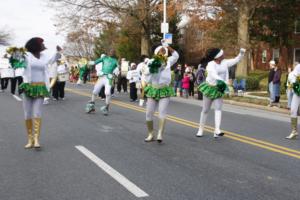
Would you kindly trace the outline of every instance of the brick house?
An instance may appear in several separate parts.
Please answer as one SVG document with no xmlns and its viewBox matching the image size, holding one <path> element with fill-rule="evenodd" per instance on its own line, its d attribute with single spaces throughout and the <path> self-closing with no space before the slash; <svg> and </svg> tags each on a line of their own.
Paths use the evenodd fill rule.
<svg viewBox="0 0 300 200">
<path fill-rule="evenodd" d="M 279 58 L 279 65 L 282 69 L 283 70 L 287 70 L 288 67 L 295 65 L 296 62 L 300 62 L 300 19 L 298 19 L 295 23 L 295 30 L 292 36 L 292 38 L 294 41 L 293 45 L 289 48 L 279 48 L 281 49 L 271 48 L 268 44 L 264 43 L 260 43 L 257 48 L 253 49 L 253 64 L 251 68 L 251 69 L 255 69 L 268 70 L 269 66 L 268 62 L 273 59 L 278 58 Z"/>
</svg>

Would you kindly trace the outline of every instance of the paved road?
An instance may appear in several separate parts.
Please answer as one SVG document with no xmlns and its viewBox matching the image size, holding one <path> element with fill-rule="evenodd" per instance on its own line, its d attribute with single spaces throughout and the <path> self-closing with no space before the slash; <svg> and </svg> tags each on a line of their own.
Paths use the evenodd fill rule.
<svg viewBox="0 0 300 200">
<path fill-rule="evenodd" d="M 142 142 L 146 134 L 144 109 L 138 107 L 136 103 L 130 103 L 127 95 L 119 95 L 114 98 L 110 116 L 105 117 L 99 112 L 90 115 L 84 114 L 84 106 L 88 100 L 91 85 L 76 87 L 69 84 L 66 101 L 52 102 L 44 107 L 43 126 L 41 140 L 43 147 L 40 151 L 23 149 L 26 139 L 21 102 L 16 101 L 9 93 L 0 93 L 0 200 L 7 200 L 126 200 L 144 199 L 155 200 L 263 200 L 299 200 L 300 194 L 300 144 L 299 140 L 289 141 L 283 139 L 289 131 L 289 124 L 285 116 L 268 112 L 227 106 L 223 115 L 222 129 L 226 131 L 226 137 L 215 140 L 212 136 L 213 112 L 209 115 L 207 129 L 203 138 L 196 138 L 195 134 L 201 108 L 196 102 L 185 103 L 181 100 L 174 100 L 170 105 L 169 119 L 163 144 L 147 143 Z M 100 106 L 104 103 L 99 100 L 96 106 Z"/>
</svg>

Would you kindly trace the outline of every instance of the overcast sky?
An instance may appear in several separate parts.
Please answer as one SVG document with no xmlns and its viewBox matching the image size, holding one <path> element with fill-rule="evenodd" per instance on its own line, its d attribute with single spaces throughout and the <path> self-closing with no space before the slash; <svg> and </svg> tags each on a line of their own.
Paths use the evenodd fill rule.
<svg viewBox="0 0 300 200">
<path fill-rule="evenodd" d="M 47 6 L 47 0 L 1 0 L 0 13 L 0 26 L 1 30 L 4 27 L 12 32 L 13 34 L 12 40 L 10 41 L 11 45 L 16 46 L 24 46 L 27 40 L 33 37 L 43 37 L 46 46 L 50 52 L 55 51 L 56 45 L 63 45 L 64 41 L 64 36 L 56 34 L 56 29 L 54 26 L 55 23 L 54 18 L 55 11 Z"/>
</svg>

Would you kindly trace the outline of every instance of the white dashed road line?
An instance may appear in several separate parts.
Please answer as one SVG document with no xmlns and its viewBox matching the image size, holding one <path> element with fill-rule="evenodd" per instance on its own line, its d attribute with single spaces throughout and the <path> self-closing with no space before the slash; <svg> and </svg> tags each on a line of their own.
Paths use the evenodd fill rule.
<svg viewBox="0 0 300 200">
<path fill-rule="evenodd" d="M 83 146 L 75 146 L 79 151 L 92 161 L 99 167 L 114 179 L 118 182 L 129 191 L 134 195 L 139 198 L 144 197 L 148 197 L 149 195 L 133 183 L 124 176 L 110 166 L 105 162 L 98 157 L 86 148 Z"/>
</svg>

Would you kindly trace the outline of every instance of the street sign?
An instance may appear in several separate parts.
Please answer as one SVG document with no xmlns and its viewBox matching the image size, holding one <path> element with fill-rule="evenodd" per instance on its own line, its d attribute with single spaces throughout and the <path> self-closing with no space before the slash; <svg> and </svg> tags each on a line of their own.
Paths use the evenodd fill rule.
<svg viewBox="0 0 300 200">
<path fill-rule="evenodd" d="M 167 33 L 165 34 L 164 35 L 164 39 L 167 44 L 172 44 L 172 34 L 168 33 Z"/>
<path fill-rule="evenodd" d="M 169 24 L 167 23 L 161 23 L 161 33 L 168 33 L 169 31 Z"/>
</svg>

